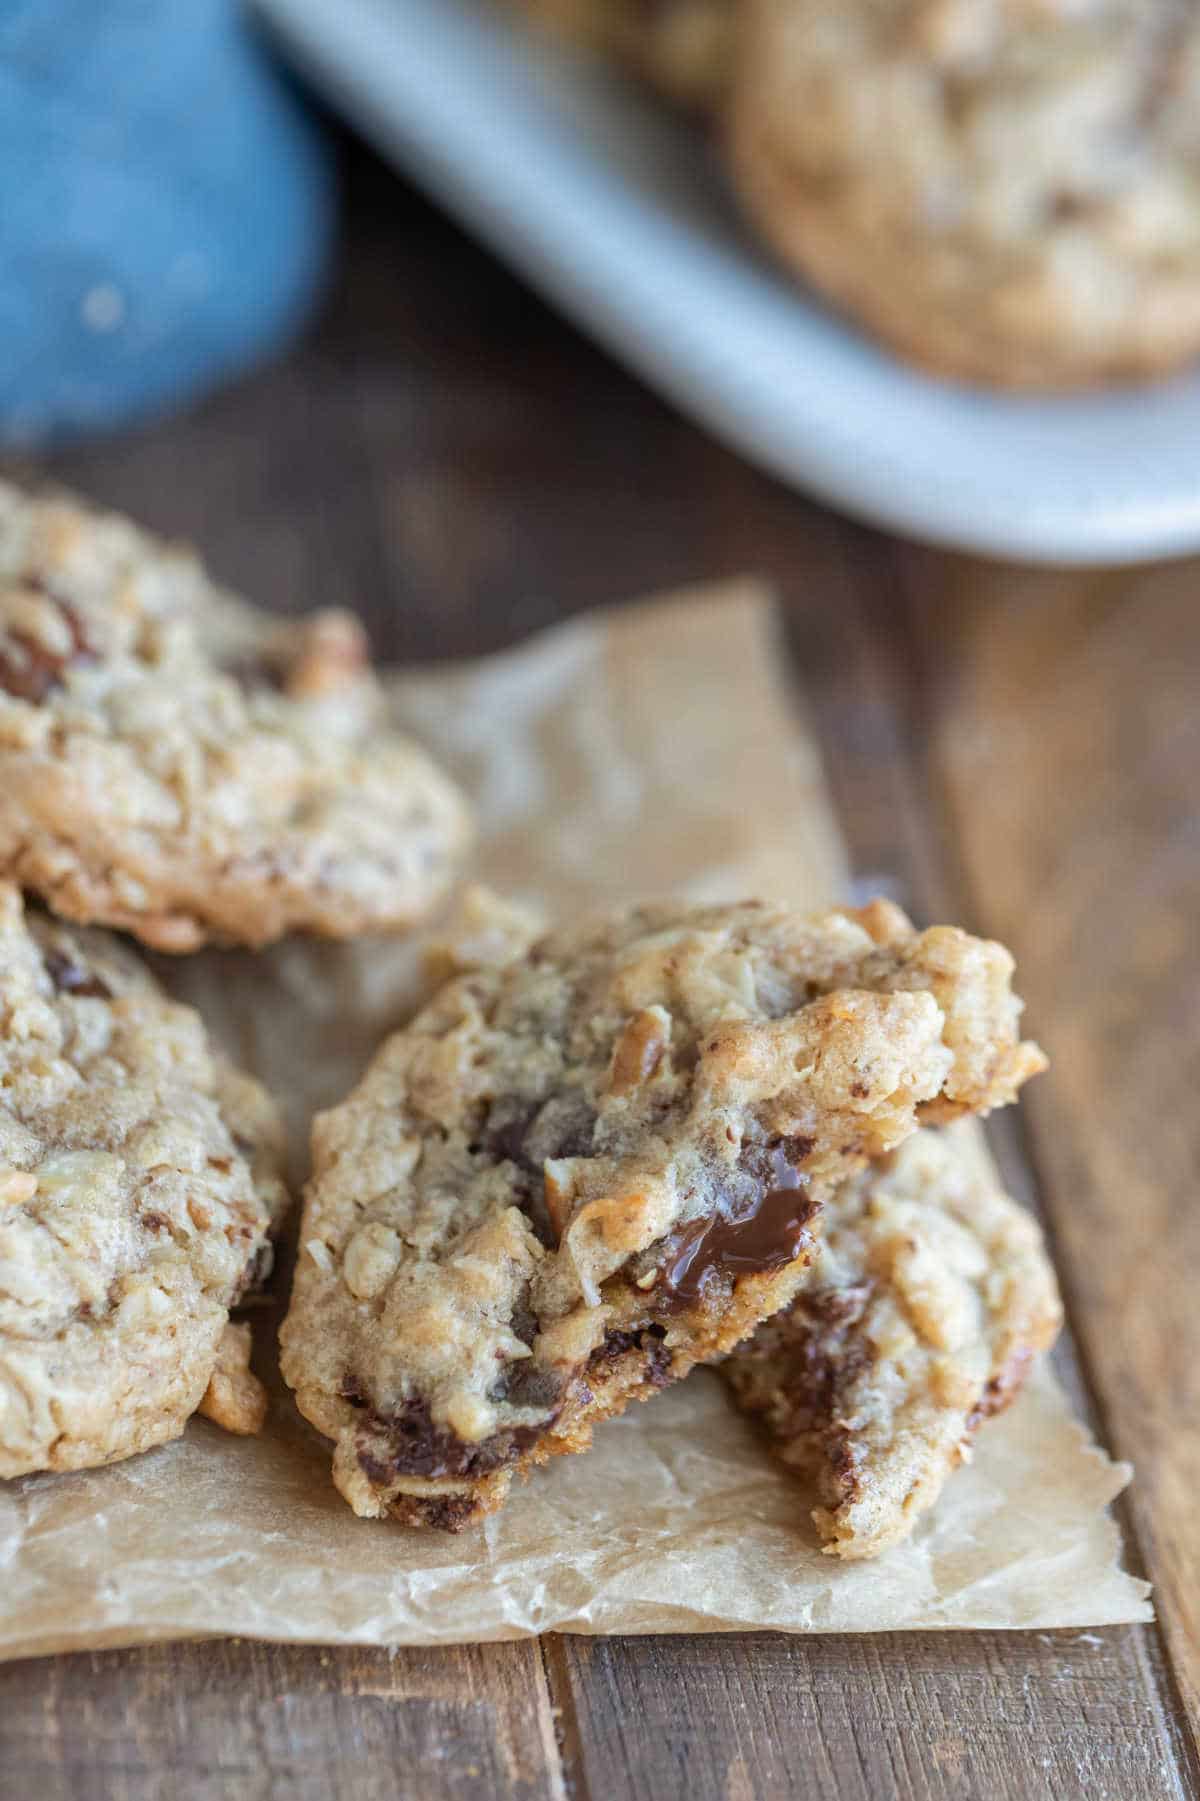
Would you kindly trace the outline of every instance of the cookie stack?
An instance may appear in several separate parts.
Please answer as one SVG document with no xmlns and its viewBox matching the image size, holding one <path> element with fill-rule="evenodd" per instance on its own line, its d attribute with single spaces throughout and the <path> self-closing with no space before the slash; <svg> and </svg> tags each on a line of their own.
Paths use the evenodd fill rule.
<svg viewBox="0 0 1200 1801">
<path fill-rule="evenodd" d="M 684 102 L 716 121 L 735 188 L 753 225 L 795 273 L 901 355 L 944 375 L 1006 387 L 1060 389 L 1147 377 L 1175 369 L 1200 353 L 1200 11 L 1185 0 L 660 0 L 521 0 L 527 11 L 633 68 L 674 102 Z"/>
<path fill-rule="evenodd" d="M 1011 1101 L 1045 1060 L 1020 1037 L 1008 953 L 948 926 L 919 932 L 888 902 L 808 919 L 780 905 L 647 905 L 540 935 L 471 918 L 483 955 L 444 959 L 431 998 L 385 1041 L 353 1093 L 317 1119 L 281 1368 L 302 1413 L 333 1442 L 333 1481 L 357 1514 L 458 1531 L 500 1505 L 516 1474 L 589 1445 L 595 1424 L 711 1362 L 798 1477 L 798 1503 L 835 1554 L 869 1557 L 911 1530 L 986 1417 L 1008 1401 L 1059 1324 L 1058 1294 L 1034 1224 L 1003 1195 L 953 1123 Z M 199 1014 L 167 998 L 122 933 L 179 955 L 212 940 L 259 946 L 290 930 L 339 935 L 404 930 L 435 910 L 459 879 L 471 839 L 467 809 L 450 782 L 390 727 L 355 624 L 337 613 L 281 624 L 212 587 L 194 561 L 113 518 L 0 490 L 0 1229 L 0 1475 L 76 1468 L 127 1456 L 178 1435 L 197 1409 L 234 1430 L 259 1430 L 266 1409 L 231 1309 L 269 1272 L 272 1234 L 285 1210 L 282 1133 L 272 1099 L 215 1053 Z"/>
</svg>

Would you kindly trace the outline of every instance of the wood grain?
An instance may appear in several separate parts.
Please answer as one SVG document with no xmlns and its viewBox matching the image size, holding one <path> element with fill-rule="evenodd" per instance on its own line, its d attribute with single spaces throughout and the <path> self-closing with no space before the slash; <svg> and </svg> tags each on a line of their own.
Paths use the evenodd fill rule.
<svg viewBox="0 0 1200 1801">
<path fill-rule="evenodd" d="M 13 471 L 54 477 L 202 545 L 218 573 L 282 610 L 348 603 L 366 617 L 382 656 L 420 658 L 486 652 L 574 610 L 678 583 L 758 570 L 786 593 L 792 646 L 860 876 L 892 887 L 921 914 L 959 914 L 1019 939 L 1038 1027 L 1075 1072 L 1037 1102 L 1038 1156 L 1049 1175 L 1073 1316 L 1120 1444 L 1181 1480 L 1174 1409 L 1161 1394 L 1140 1424 L 1128 1415 L 1150 1385 L 1150 1352 L 1122 1375 L 1123 1339 L 1110 1330 L 1118 1288 L 1150 1308 L 1140 1267 L 1097 1268 L 1095 1229 L 1120 1232 L 1120 1188 L 1143 1204 L 1140 1177 L 1113 1163 L 1102 1207 L 1066 1219 L 1078 1172 L 1097 1158 L 1086 1101 L 1098 1067 L 1112 1052 L 1152 1118 L 1152 1085 L 1175 1097 L 1170 1148 L 1153 1167 L 1180 1177 L 1187 1148 L 1185 996 L 1170 1013 L 1180 1064 L 1128 1014 L 1166 950 L 1117 945 L 1137 977 L 1108 998 L 1080 1002 L 1096 972 L 1058 938 L 1028 946 L 1028 910 L 1057 869 L 1049 831 L 1003 876 L 971 827 L 956 745 L 970 721 L 963 670 L 980 669 L 986 618 L 1013 605 L 1012 592 L 968 594 L 976 624 L 959 632 L 960 598 L 939 558 L 916 561 L 882 538 L 848 527 L 746 468 L 633 383 L 363 154 L 347 156 L 350 221 L 344 258 L 323 319 L 296 353 L 179 421 Z M 759 1796 L 959 1798 L 1110 1796 L 1122 1801 L 1200 1794 L 1175 1711 L 1173 1680 L 1152 1627 L 1098 1633 L 789 1640 L 770 1636 L 587 1641 L 386 1654 L 222 1643 L 39 1661 L 0 1668 L 0 1795 L 7 1801 L 207 1801 L 217 1796 L 312 1798 L 555 1796 L 743 1801 Z M 1138 1505 L 1156 1568 L 1184 1528 L 1180 1507 L 1150 1509 L 1144 1462 Z M 1200 870 L 1200 850 L 1177 835 L 1150 882 L 1182 895 Z M 1062 1170 L 1042 1151 L 1063 1106 L 1071 1123 Z M 1031 1189 L 1018 1128 L 1003 1147 L 1011 1178 Z M 935 745 L 949 805 L 932 806 L 924 759 Z M 1025 802 L 993 760 L 990 777 L 1013 821 Z M 1059 607 L 1064 624 L 1095 597 L 1067 583 Z M 1158 796 L 1163 752 L 1144 749 L 1138 768 Z M 906 593 L 942 594 L 940 606 L 905 608 Z M 1005 662 L 1017 652 L 1017 623 L 1001 629 Z M 1184 1603 L 1168 1601 L 1176 1649 Z M 1175 1231 L 1188 1192 L 1173 1190 Z M 1103 944 L 1120 934 L 1114 903 Z M 1100 584 L 1114 608 L 1121 584 Z"/>
<path fill-rule="evenodd" d="M 572 1687 L 589 1793 L 598 1798 L 615 1793 L 640 1801 L 685 1795 L 689 1801 L 759 1801 L 803 1795 L 806 1801 L 874 1801 L 895 1795 L 934 1801 L 1096 1796 L 1122 1798 L 1184 1794 L 1172 1767 L 1169 1729 L 1138 1661 L 1136 1633 L 1111 1628 L 1101 1633 L 922 1635 L 795 1639 L 760 1634 L 727 1641 L 702 1637 L 666 1641 L 564 1640 L 559 1647 Z"/>
<path fill-rule="evenodd" d="M 978 571 L 947 563 L 913 610 L 927 660 L 936 756 L 977 912 L 1019 955 L 1025 989 L 1054 1056 L 1052 1076 L 1031 1093 L 1028 1110 L 1036 1162 L 1045 1182 L 1071 1307 L 1110 1440 L 1139 1470 L 1131 1501 L 1193 1733 L 1200 1737 L 1200 1333 L 1194 1286 L 1200 1263 L 1200 1114 L 1195 1099 L 1200 1072 L 1200 630 L 1195 566 L 1072 579 Z"/>
<path fill-rule="evenodd" d="M 506 1801 L 564 1801 L 549 1696 L 535 1646 L 462 1647 L 450 1652 L 327 1651 L 255 1645 L 236 1640 L 51 1659 L 0 1667 L 0 1795 L 7 1801 L 222 1801 L 389 1801 L 401 1796 L 444 1801 L 492 1795 Z"/>
</svg>

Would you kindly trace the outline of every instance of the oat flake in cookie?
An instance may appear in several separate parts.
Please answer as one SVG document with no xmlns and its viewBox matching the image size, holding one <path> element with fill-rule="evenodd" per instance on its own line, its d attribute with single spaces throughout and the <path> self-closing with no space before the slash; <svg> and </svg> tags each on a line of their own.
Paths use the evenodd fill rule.
<svg viewBox="0 0 1200 1801">
<path fill-rule="evenodd" d="M 948 374 L 1005 385 L 1053 388 L 1127 379 L 1169 370 L 1200 353 L 1200 9 L 1193 0 L 746 0 L 731 105 L 730 140 L 735 181 L 755 223 L 801 275 L 907 356 Z"/>
<path fill-rule="evenodd" d="M 389 1039 L 350 1098 L 318 1119 L 292 1306 L 283 1330 L 283 1369 L 303 1413 L 335 1442 L 334 1481 L 356 1512 L 454 1529 L 499 1505 L 515 1471 L 589 1444 L 592 1425 L 728 1349 L 791 1299 L 813 1254 L 821 1204 L 842 1180 L 928 1121 L 1005 1103 L 1043 1062 L 1037 1048 L 1019 1041 L 1009 954 L 948 927 L 918 934 L 892 906 L 806 919 L 783 908 L 751 903 L 724 908 L 649 907 L 550 934 L 514 963 L 452 981 L 407 1029 Z"/>
<path fill-rule="evenodd" d="M 780 1459 L 801 1476 L 817 1506 L 811 1513 L 827 1551 L 844 1559 L 872 1558 L 908 1535 L 964 1458 L 980 1425 L 1015 1399 L 1038 1354 L 1053 1344 L 1062 1320 L 1056 1280 L 1035 1221 L 1000 1189 L 975 1146 L 963 1146 L 960 1127 L 919 1133 L 880 1165 L 844 1185 L 826 1204 L 822 1245 L 804 1286 L 789 1308 L 764 1324 L 719 1367 L 740 1406 L 760 1421 Z"/>
<path fill-rule="evenodd" d="M 403 926 L 425 915 L 450 885 L 470 835 L 466 807 L 454 787 L 415 745 L 386 728 L 380 691 L 367 665 L 361 629 L 346 613 L 325 612 L 297 622 L 274 619 L 216 589 L 190 555 L 154 540 L 120 518 L 26 496 L 0 483 L 0 873 L 43 896 L 60 916 L 123 927 L 160 950 L 188 951 L 211 939 L 260 945 L 298 928 L 340 937 Z"/>
<path fill-rule="evenodd" d="M 245 1368 L 247 1346 L 227 1324 L 229 1308 L 270 1268 L 269 1230 L 285 1206 L 282 1129 L 274 1108 L 257 1083 L 215 1060 L 198 1014 L 168 1000 L 132 953 L 105 934 L 69 928 L 24 908 L 16 889 L 0 886 L 0 1476 L 85 1467 L 125 1457 L 177 1436 L 198 1406 L 234 1430 L 252 1429 L 262 1408 Z M 222 1381 L 208 1393 L 218 1363 Z"/>
</svg>

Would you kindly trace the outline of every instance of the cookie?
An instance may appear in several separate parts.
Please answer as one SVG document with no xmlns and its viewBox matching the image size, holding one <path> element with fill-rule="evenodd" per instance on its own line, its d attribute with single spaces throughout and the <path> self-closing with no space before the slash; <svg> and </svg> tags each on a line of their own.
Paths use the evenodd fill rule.
<svg viewBox="0 0 1200 1801">
<path fill-rule="evenodd" d="M 678 106 L 711 113 L 725 89 L 729 72 L 736 12 L 735 0 L 606 0 L 516 0 L 522 10 L 540 26 L 547 27 L 587 49 L 617 61 Z"/>
<path fill-rule="evenodd" d="M 282 1127 L 267 1097 L 245 1076 L 214 1059 L 199 1015 L 168 1000 L 131 951 L 102 933 L 72 929 L 24 907 L 16 888 L 0 883 L 0 1467 L 0 1476 L 85 1467 L 127 1457 L 178 1435 L 204 1398 L 220 1359 L 231 1374 L 236 1343 L 222 1345 L 230 1307 L 270 1268 L 270 1227 L 284 1211 Z"/>
<path fill-rule="evenodd" d="M 298 622 L 271 618 L 219 591 L 187 553 L 154 540 L 121 519 L 23 495 L 0 483 L 0 874 L 34 890 L 65 918 L 122 927 L 158 949 L 189 952 L 209 939 L 260 945 L 298 928 L 338 937 L 405 926 L 426 914 L 449 886 L 469 836 L 467 810 L 456 790 L 417 747 L 385 727 L 381 692 L 367 665 L 361 629 L 349 615 L 329 611 Z"/>
<path fill-rule="evenodd" d="M 1036 1357 L 1055 1341 L 1062 1318 L 1056 1280 L 1035 1221 L 1000 1189 L 969 1128 L 920 1132 L 883 1163 L 845 1185 L 826 1205 L 824 1239 L 805 1286 L 785 1312 L 766 1322 L 719 1367 L 740 1407 L 760 1421 L 780 1459 L 800 1476 L 818 1504 L 811 1514 L 827 1552 L 844 1559 L 872 1558 L 907 1536 L 963 1459 L 979 1426 L 1015 1398 Z"/>
<path fill-rule="evenodd" d="M 149 954 L 147 962 L 170 995 L 199 1011 L 217 1049 L 254 1069 L 282 1112 L 288 1132 L 289 1165 L 301 1182 L 309 1168 L 309 1135 L 314 1114 L 340 1100 L 361 1075 L 384 1037 L 409 1022 L 447 980 L 476 968 L 500 964 L 525 949 L 546 927 L 541 913 L 503 898 L 482 884 L 468 882 L 430 922 L 403 935 L 371 935 L 345 943 L 294 935 L 261 951 L 213 948 L 188 957 Z"/>
<path fill-rule="evenodd" d="M 1062 388 L 1136 378 L 1171 370 L 1200 352 L 1200 13 L 1183 0 L 747 0 L 729 105 L 733 177 L 752 219 L 799 274 L 902 354 L 950 376 L 1017 387 Z"/>
<path fill-rule="evenodd" d="M 549 934 L 514 962 L 452 980 L 408 1028 L 389 1039 L 350 1098 L 317 1119 L 293 1300 L 282 1334 L 283 1371 L 303 1414 L 335 1442 L 334 1481 L 357 1513 L 455 1529 L 499 1505 L 515 1471 L 588 1445 L 593 1425 L 729 1348 L 792 1298 L 813 1251 L 821 1203 L 849 1174 L 903 1140 L 920 1122 L 1003 1104 L 1043 1062 L 1036 1047 L 1019 1042 L 1009 954 L 948 927 L 919 934 L 893 906 L 807 919 L 784 908 L 754 903 L 720 908 L 647 907 Z"/>
</svg>

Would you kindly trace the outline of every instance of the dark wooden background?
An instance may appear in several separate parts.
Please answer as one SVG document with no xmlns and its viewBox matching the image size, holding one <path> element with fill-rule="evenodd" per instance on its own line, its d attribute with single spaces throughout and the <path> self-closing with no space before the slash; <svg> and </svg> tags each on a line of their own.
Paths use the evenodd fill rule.
<svg viewBox="0 0 1200 1801">
<path fill-rule="evenodd" d="M 1033 1029 L 1056 1060 L 999 1140 L 1015 1188 L 1044 1207 L 1068 1299 L 1072 1333 L 1060 1356 L 1081 1407 L 1139 1476 L 1122 1511 L 1130 1564 L 1155 1579 L 1161 1625 L 1083 1632 L 792 1639 L 770 1636 L 582 1640 L 402 1653 L 277 1648 L 234 1641 L 25 1662 L 0 1668 L 0 1793 L 6 1801 L 303 1801 L 575 1796 L 580 1801 L 1064 1797 L 1200 1796 L 1200 1383 L 1198 1145 L 1200 1138 L 1200 611 L 1194 567 L 1053 574 L 1006 569 L 921 550 L 844 522 L 756 473 L 656 401 L 364 152 L 346 146 L 347 236 L 321 318 L 290 356 L 180 420 L 9 471 L 57 478 L 164 531 L 196 540 L 220 576 L 284 610 L 339 603 L 361 609 L 384 658 L 420 659 L 490 651 L 568 613 L 682 582 L 759 571 L 775 581 L 859 873 L 888 879 L 919 915 L 952 917 L 1014 945 Z"/>
</svg>

